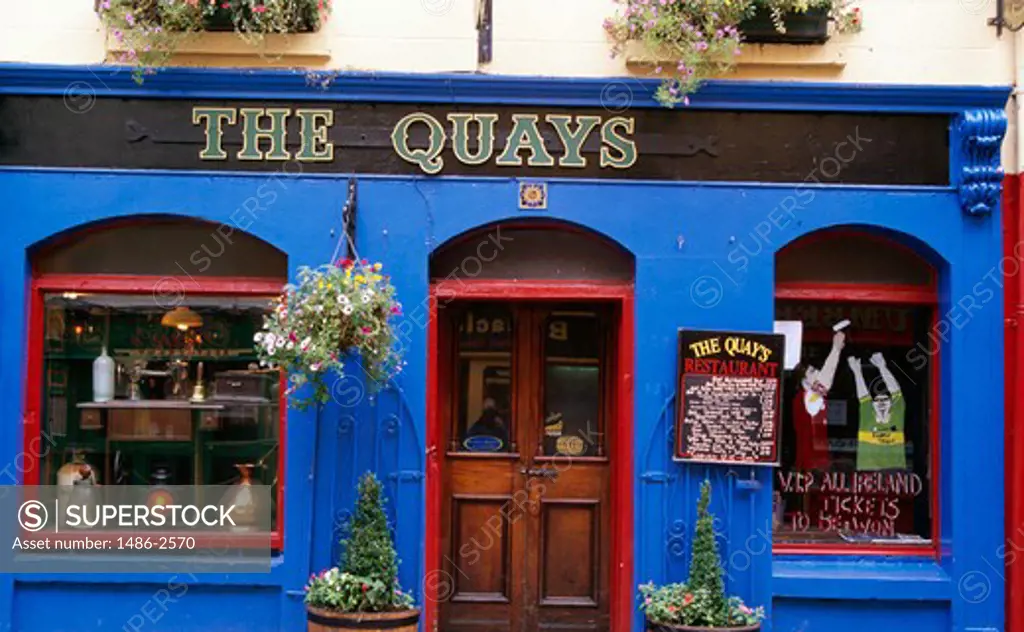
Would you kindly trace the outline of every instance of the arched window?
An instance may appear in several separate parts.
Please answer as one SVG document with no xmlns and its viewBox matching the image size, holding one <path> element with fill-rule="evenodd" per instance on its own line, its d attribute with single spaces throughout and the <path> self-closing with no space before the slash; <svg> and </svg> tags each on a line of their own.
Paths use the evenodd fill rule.
<svg viewBox="0 0 1024 632">
<path fill-rule="evenodd" d="M 279 374 L 258 368 L 251 340 L 288 277 L 287 258 L 282 251 L 232 226 L 185 219 L 160 217 L 102 224 L 61 235 L 36 246 L 29 254 L 33 272 L 28 371 L 26 449 L 40 443 L 51 447 L 24 476 L 25 484 L 65 484 L 81 481 L 112 485 L 230 485 L 249 480 L 271 486 L 270 521 L 251 526 L 279 547 L 283 497 L 280 482 L 283 460 L 279 450 L 285 415 Z"/>
<path fill-rule="evenodd" d="M 787 335 L 787 370 L 783 403 L 782 460 L 774 481 L 775 552 L 836 552 L 877 550 L 884 553 L 933 554 L 937 540 L 938 518 L 936 514 L 938 401 L 936 385 L 940 336 L 936 336 L 936 270 L 912 249 L 884 236 L 850 230 L 833 230 L 809 235 L 781 250 L 776 257 L 776 328 Z"/>
</svg>

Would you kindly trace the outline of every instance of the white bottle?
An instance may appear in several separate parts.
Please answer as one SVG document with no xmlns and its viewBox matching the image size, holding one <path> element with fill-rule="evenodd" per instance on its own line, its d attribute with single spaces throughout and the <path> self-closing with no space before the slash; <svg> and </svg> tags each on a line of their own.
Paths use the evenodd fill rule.
<svg viewBox="0 0 1024 632">
<path fill-rule="evenodd" d="M 114 397 L 115 369 L 115 362 L 107 353 L 105 345 L 102 348 L 101 355 L 94 360 L 93 367 L 93 398 L 94 402 L 106 402 L 111 401 Z"/>
</svg>

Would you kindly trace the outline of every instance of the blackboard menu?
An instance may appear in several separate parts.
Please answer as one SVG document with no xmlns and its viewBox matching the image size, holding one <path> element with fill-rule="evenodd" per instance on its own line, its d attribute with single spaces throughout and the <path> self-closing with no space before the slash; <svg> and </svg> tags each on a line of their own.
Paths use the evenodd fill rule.
<svg viewBox="0 0 1024 632">
<path fill-rule="evenodd" d="M 679 330 L 679 374 L 677 402 L 675 458 L 684 461 L 765 465 L 778 465 L 778 436 L 785 336 L 774 334 L 687 330 Z"/>
</svg>

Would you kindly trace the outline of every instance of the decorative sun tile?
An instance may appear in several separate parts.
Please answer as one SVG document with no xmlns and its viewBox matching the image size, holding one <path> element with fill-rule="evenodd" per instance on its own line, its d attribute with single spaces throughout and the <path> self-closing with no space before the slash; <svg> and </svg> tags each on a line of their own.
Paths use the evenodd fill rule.
<svg viewBox="0 0 1024 632">
<path fill-rule="evenodd" d="M 547 209 L 547 184 L 538 182 L 521 182 L 519 185 L 519 208 L 530 210 L 542 210 Z"/>
</svg>

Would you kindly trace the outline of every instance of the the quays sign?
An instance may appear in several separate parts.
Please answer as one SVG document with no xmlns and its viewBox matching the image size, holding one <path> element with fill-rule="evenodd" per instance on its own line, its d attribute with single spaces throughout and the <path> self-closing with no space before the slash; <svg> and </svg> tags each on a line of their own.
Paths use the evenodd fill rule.
<svg viewBox="0 0 1024 632">
<path fill-rule="evenodd" d="M 808 184 L 949 185 L 949 116 L 863 113 L 834 113 L 638 108 L 616 113 L 603 108 L 489 104 L 295 101 L 227 101 L 97 96 L 86 120 L 58 95 L 0 95 L 0 166 L 329 174 L 365 174 L 395 176 L 460 176 L 672 181 L 728 181 Z M 76 141 L 52 152 L 54 130 L 73 135 Z"/>
<path fill-rule="evenodd" d="M 589 165 L 583 149 L 593 136 L 601 140 L 597 160 L 601 168 L 627 169 L 635 164 L 638 156 L 636 142 L 632 139 L 635 129 L 635 118 L 623 116 L 512 113 L 504 126 L 509 131 L 498 133 L 501 115 L 494 113 L 449 113 L 442 118 L 425 112 L 414 112 L 402 117 L 393 127 L 390 137 L 396 155 L 428 174 L 440 174 L 448 160 L 455 160 L 464 165 L 492 164 L 499 167 L 540 167 L 584 169 Z M 204 130 L 205 145 L 199 152 L 200 160 L 227 160 L 230 155 L 224 145 L 225 131 L 237 129 L 241 135 L 241 148 L 234 152 L 237 160 L 256 161 L 334 162 L 337 147 L 330 133 L 336 122 L 334 110 L 325 109 L 196 106 L 192 112 L 192 123 Z M 553 131 L 561 147 L 552 152 L 546 139 Z M 289 121 L 298 121 L 295 132 Z"/>
</svg>

